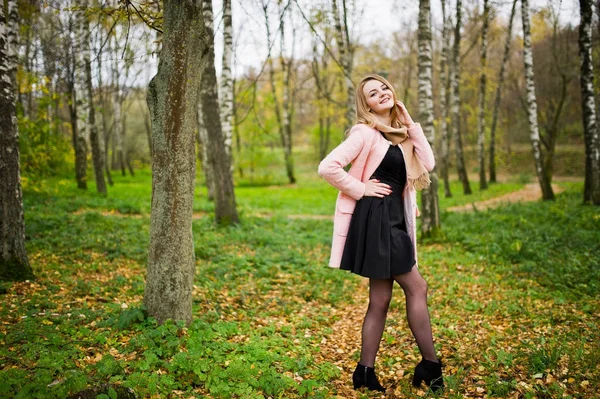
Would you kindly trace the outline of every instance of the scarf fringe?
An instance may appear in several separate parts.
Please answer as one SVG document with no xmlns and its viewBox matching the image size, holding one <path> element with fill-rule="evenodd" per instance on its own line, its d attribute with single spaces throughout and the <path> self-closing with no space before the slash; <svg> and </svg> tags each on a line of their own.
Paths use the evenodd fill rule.
<svg viewBox="0 0 600 399">
<path fill-rule="evenodd" d="M 409 178 L 409 181 L 413 186 L 416 190 L 422 190 L 428 188 L 431 182 L 428 172 L 424 172 L 426 173 L 421 174 L 418 178 L 414 179 Z"/>
</svg>

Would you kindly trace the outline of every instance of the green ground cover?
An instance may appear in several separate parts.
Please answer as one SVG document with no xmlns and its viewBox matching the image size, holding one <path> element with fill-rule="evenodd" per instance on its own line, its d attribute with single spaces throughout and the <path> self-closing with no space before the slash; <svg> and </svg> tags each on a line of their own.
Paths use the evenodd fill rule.
<svg viewBox="0 0 600 399">
<path fill-rule="evenodd" d="M 149 172 L 142 172 L 133 177 L 118 177 L 107 198 L 76 190 L 69 179 L 24 180 L 27 246 L 37 280 L 4 285 L 0 310 L 0 398 L 63 398 L 84 388 L 109 382 L 132 387 L 139 397 L 290 398 L 377 397 L 352 391 L 348 376 L 357 359 L 359 339 L 356 330 L 364 311 L 367 288 L 359 278 L 326 268 L 332 227 L 330 218 L 290 218 L 286 215 L 330 215 L 336 192 L 315 175 L 308 174 L 295 186 L 239 187 L 236 192 L 243 221 L 238 227 L 218 228 L 212 224 L 211 206 L 199 181 L 193 209 L 196 213 L 193 225 L 197 265 L 194 292 L 194 320 L 188 328 L 171 323 L 159 326 L 142 311 L 141 300 L 143 294 L 151 192 Z M 430 284 L 430 304 L 436 344 L 446 364 L 447 390 L 441 397 L 593 398 L 600 383 L 600 298 L 600 209 L 581 205 L 581 183 L 569 184 L 555 202 L 508 205 L 490 211 L 455 214 L 443 212 L 443 233 L 420 244 L 421 271 Z M 427 392 L 410 387 L 410 376 L 418 355 L 405 321 L 402 294 L 397 291 L 386 329 L 378 368 L 382 381 L 399 397 L 425 397 Z M 476 192 L 473 197 L 460 196 L 456 185 L 452 202 L 441 197 L 442 209 L 486 198 L 491 194 Z M 492 187 L 498 195 L 521 187 L 517 182 Z"/>
</svg>

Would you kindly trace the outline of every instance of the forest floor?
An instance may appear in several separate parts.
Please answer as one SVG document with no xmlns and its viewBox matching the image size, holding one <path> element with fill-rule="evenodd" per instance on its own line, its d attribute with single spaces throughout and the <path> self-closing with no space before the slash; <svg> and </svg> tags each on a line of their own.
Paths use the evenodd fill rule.
<svg viewBox="0 0 600 399">
<path fill-rule="evenodd" d="M 139 173 L 135 178 L 118 178 L 108 198 L 76 190 L 70 181 L 58 179 L 24 184 L 27 247 L 37 280 L 2 285 L 0 312 L 0 398 L 64 398 L 84 389 L 108 383 L 130 387 L 142 398 L 404 398 L 437 397 L 423 387 L 411 387 L 412 372 L 420 357 L 406 321 L 403 293 L 396 288 L 377 363 L 377 373 L 388 392 L 384 395 L 352 390 L 351 375 L 359 356 L 361 322 L 367 307 L 368 289 L 365 279 L 327 268 L 331 230 L 331 213 L 336 192 L 317 179 L 294 185 L 236 188 L 242 225 L 230 228 L 216 228 L 212 221 L 212 206 L 200 185 L 194 203 L 194 234 L 197 273 L 194 285 L 194 321 L 188 326 L 167 323 L 159 326 L 142 308 L 149 223 L 150 176 Z M 461 195 L 458 182 L 453 182 L 453 198 L 440 197 L 443 230 L 434 237 L 420 241 L 419 266 L 429 285 L 429 302 L 436 347 L 444 363 L 446 389 L 438 398 L 595 398 L 600 381 L 600 245 L 600 210 L 581 204 L 582 182 L 558 182 L 556 202 L 543 202 L 523 196 L 528 184 L 505 181 L 470 196 Z M 497 208 L 484 210 L 480 203 L 474 212 L 448 212 L 449 208 L 488 201 L 518 191 L 519 204 L 502 201 Z M 108 390 L 101 399 L 115 397 Z"/>
</svg>

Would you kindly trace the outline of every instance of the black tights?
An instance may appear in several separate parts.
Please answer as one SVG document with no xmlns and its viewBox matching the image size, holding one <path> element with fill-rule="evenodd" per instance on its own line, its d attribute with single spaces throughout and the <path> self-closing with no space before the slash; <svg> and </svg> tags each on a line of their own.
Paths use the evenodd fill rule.
<svg viewBox="0 0 600 399">
<path fill-rule="evenodd" d="M 362 328 L 362 346 L 360 363 L 364 366 L 373 367 L 384 329 L 388 309 L 392 295 L 393 285 L 395 280 L 405 292 L 408 323 L 423 358 L 434 362 L 438 361 L 434 347 L 431 327 L 427 304 L 427 284 L 420 274 L 417 268 L 413 267 L 410 272 L 396 276 L 391 279 L 370 279 L 369 304 Z"/>
</svg>

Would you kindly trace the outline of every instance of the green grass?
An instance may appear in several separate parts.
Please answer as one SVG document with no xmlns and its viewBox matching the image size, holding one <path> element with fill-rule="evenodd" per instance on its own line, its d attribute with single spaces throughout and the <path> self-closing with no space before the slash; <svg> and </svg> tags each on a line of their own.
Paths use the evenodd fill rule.
<svg viewBox="0 0 600 399">
<path fill-rule="evenodd" d="M 287 219 L 286 215 L 331 215 L 336 192 L 307 168 L 296 185 L 240 186 L 235 190 L 243 222 L 237 227 L 217 228 L 211 218 L 212 207 L 199 180 L 193 210 L 200 212 L 193 222 L 196 259 L 194 294 L 194 321 L 187 328 L 170 322 L 159 326 L 142 308 L 148 238 L 151 186 L 150 173 L 141 170 L 135 177 L 115 176 L 115 185 L 105 197 L 75 189 L 71 180 L 55 178 L 33 182 L 23 179 L 28 252 L 37 278 L 31 282 L 7 284 L 0 308 L 0 397 L 31 398 L 63 398 L 87 387 L 110 383 L 132 387 L 139 397 L 295 398 L 372 397 L 368 395 L 353 396 L 348 371 L 356 360 L 360 338 L 348 330 L 362 315 L 366 291 L 359 277 L 326 268 L 332 227 L 331 219 Z M 600 233 L 600 209 L 581 205 L 581 183 L 573 183 L 553 202 L 510 205 L 484 212 L 442 213 L 443 233 L 420 244 L 420 271 L 429 282 L 431 315 L 437 347 L 444 359 L 447 387 L 443 397 L 458 398 L 476 394 L 479 387 L 490 397 L 592 397 L 600 383 L 599 345 Z M 393 385 L 399 397 L 417 397 L 418 391 L 410 386 L 410 376 L 418 354 L 406 323 L 402 293 L 395 293 L 377 367 L 385 386 Z M 460 195 L 458 183 L 453 183 L 453 199 L 441 199 L 441 209 L 501 194 L 523 186 L 519 183 L 498 184 L 470 197 Z M 334 342 L 347 352 L 333 355 L 322 346 L 323 338 Z"/>
</svg>

